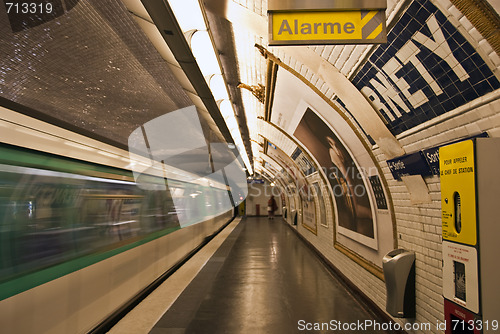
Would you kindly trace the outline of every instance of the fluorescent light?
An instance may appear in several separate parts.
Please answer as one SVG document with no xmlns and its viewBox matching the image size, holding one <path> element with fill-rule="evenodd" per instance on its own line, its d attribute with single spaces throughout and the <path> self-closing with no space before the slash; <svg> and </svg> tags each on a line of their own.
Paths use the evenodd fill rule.
<svg viewBox="0 0 500 334">
<path fill-rule="evenodd" d="M 182 30 L 185 34 L 191 31 L 196 30 L 191 36 L 190 41 L 190 46 L 197 63 L 202 73 L 208 80 L 208 84 L 216 101 L 223 100 L 219 105 L 220 111 L 224 118 L 245 165 L 249 173 L 253 174 L 252 167 L 247 154 L 235 116 L 233 106 L 228 95 L 226 84 L 222 76 L 222 71 L 219 64 L 217 51 L 213 44 L 205 22 L 204 16 L 198 0 L 168 0 L 169 3 Z"/>
<path fill-rule="evenodd" d="M 168 0 L 169 3 L 183 32 L 195 29 L 198 30 L 206 30 L 205 21 L 199 5 L 198 1 L 188 0 Z"/>
<path fill-rule="evenodd" d="M 224 119 L 227 119 L 232 116 L 234 117 L 234 110 L 230 101 L 228 100 L 224 100 L 220 103 L 219 108 Z"/>
<path fill-rule="evenodd" d="M 209 82 L 209 86 L 216 101 L 223 100 L 229 100 L 229 98 L 226 86 L 224 80 L 223 76 L 220 74 L 215 74 L 210 77 Z"/>
<path fill-rule="evenodd" d="M 220 74 L 221 70 L 217 59 L 211 39 L 207 31 L 199 30 L 194 33 L 191 39 L 191 49 L 201 71 L 204 76 L 209 76 L 215 74 Z"/>
<path fill-rule="evenodd" d="M 234 114 L 231 118 L 231 116 L 229 117 L 225 120 L 229 130 L 230 130 L 231 133 L 234 130 L 238 130 L 239 133 L 239 129 L 238 124 L 234 116 Z"/>
</svg>

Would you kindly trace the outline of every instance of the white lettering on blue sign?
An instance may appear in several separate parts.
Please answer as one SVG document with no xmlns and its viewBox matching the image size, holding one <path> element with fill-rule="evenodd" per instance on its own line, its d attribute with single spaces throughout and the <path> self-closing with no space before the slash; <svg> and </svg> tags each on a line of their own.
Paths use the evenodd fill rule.
<svg viewBox="0 0 500 334">
<path fill-rule="evenodd" d="M 414 65 L 417 70 L 420 74 L 430 86 L 437 96 L 443 92 L 441 88 L 426 69 L 420 61 L 416 56 L 420 51 L 416 45 L 410 40 L 396 53 L 396 57 L 405 65 L 409 62 Z M 414 104 L 415 107 L 419 105 Z M 416 35 L 421 33 L 418 32 Z"/>
<path fill-rule="evenodd" d="M 388 34 L 388 43 L 378 46 L 352 80 L 353 84 L 367 97 L 374 108 L 386 123 L 390 131 L 395 135 L 463 105 L 500 88 L 500 82 L 486 62 L 477 51 L 437 7 L 429 0 L 414 0 Z"/>
<path fill-rule="evenodd" d="M 439 150 L 437 150 L 433 152 L 435 153 L 427 152 L 426 154 L 427 160 L 428 158 L 429 163 L 434 163 L 439 162 Z"/>
<path fill-rule="evenodd" d="M 391 171 L 396 171 L 405 169 L 406 167 L 403 161 L 399 160 L 395 162 L 388 162 L 388 165 Z"/>
<path fill-rule="evenodd" d="M 426 23 L 432 34 L 432 39 L 417 31 L 407 43 L 396 53 L 395 57 L 391 58 L 381 69 L 384 75 L 380 71 L 375 75 L 378 80 L 372 79 L 369 82 L 384 99 L 389 106 L 391 113 L 375 94 L 373 90 L 366 86 L 360 91 L 372 101 L 372 105 L 387 116 L 391 121 L 395 120 L 394 114 L 398 118 L 402 116 L 400 110 L 409 113 L 410 111 L 409 107 L 402 98 L 402 94 L 411 105 L 412 108 L 416 108 L 429 101 L 424 92 L 420 90 L 410 93 L 411 86 L 406 81 L 403 77 L 397 77 L 396 73 L 405 65 L 411 63 L 432 89 L 436 95 L 441 95 L 443 91 L 440 86 L 416 56 L 421 51 L 411 40 L 417 41 L 446 62 L 459 78 L 462 81 L 470 77 L 454 56 L 434 15 L 431 15 Z M 394 87 L 386 77 L 390 78 L 396 87 Z"/>
<path fill-rule="evenodd" d="M 424 35 L 419 31 L 411 38 L 422 44 L 446 62 L 459 78 L 461 82 L 465 80 L 470 77 L 469 76 L 463 67 L 462 67 L 453 54 L 434 15 L 431 15 L 427 22 L 427 24 L 432 34 L 434 41 L 431 38 Z"/>
</svg>

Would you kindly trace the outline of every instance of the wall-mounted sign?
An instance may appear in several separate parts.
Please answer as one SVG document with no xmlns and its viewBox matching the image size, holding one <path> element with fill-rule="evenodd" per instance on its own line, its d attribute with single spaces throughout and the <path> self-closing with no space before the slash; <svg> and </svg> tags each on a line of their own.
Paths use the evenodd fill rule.
<svg viewBox="0 0 500 334">
<path fill-rule="evenodd" d="M 263 184 L 266 182 L 262 179 L 257 179 L 253 178 L 251 179 L 247 179 L 247 183 L 252 184 L 252 183 L 259 184 Z"/>
<path fill-rule="evenodd" d="M 467 140 L 462 142 L 440 148 L 440 172 L 442 207 L 442 234 L 443 240 L 447 240 L 473 246 L 477 244 L 476 189 L 476 171 L 474 145 L 473 140 Z"/>
<path fill-rule="evenodd" d="M 296 1 L 288 1 L 270 0 L 268 8 L 269 22 L 269 45 L 281 45 L 348 44 L 378 44 L 387 42 L 385 11 L 386 5 L 385 1 L 378 0 L 350 1 L 336 2 L 320 0 Z"/>
<path fill-rule="evenodd" d="M 428 176 L 435 175 L 440 175 L 440 162 L 439 149 L 444 146 L 463 141 L 475 138 L 488 137 L 487 131 L 483 133 L 454 141 L 442 145 L 429 148 L 413 153 L 388 160 L 387 161 L 388 166 L 393 176 L 397 180 L 401 180 L 401 176 L 416 175 Z"/>
<path fill-rule="evenodd" d="M 500 82 L 474 45 L 470 44 L 459 29 L 430 0 L 414 0 L 388 34 L 388 42 L 376 49 L 352 80 L 353 84 L 361 91 L 379 113 L 392 133 L 396 135 L 441 115 L 500 88 Z"/>
<path fill-rule="evenodd" d="M 388 208 L 386 199 L 382 184 L 378 175 L 372 175 L 374 176 L 369 176 L 370 183 L 372 187 L 375 196 L 377 207 L 380 210 L 387 210 Z"/>
<path fill-rule="evenodd" d="M 432 174 L 427 163 L 421 151 L 409 154 L 386 161 L 393 176 L 396 180 L 401 180 L 401 176 L 416 175 L 428 176 Z"/>
<path fill-rule="evenodd" d="M 293 153 L 291 157 L 297 164 L 306 177 L 314 173 L 316 170 L 313 164 L 302 151 L 299 147 Z"/>
<path fill-rule="evenodd" d="M 387 37 L 385 23 L 385 11 L 376 10 L 370 11 L 333 11 L 311 12 L 286 12 L 270 13 L 270 45 L 300 45 L 323 44 L 371 44 L 386 43 Z"/>
<path fill-rule="evenodd" d="M 479 311 L 479 289 L 478 266 L 478 256 L 476 248 L 466 245 L 451 242 L 444 240 L 442 249 L 443 259 L 443 281 L 450 284 L 443 284 L 443 294 L 445 298 L 454 302 L 476 313 Z"/>
</svg>

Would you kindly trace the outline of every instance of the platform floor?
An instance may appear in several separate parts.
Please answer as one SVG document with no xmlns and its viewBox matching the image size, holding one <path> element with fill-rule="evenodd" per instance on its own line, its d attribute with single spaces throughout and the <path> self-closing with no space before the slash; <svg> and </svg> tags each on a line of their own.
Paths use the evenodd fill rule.
<svg viewBox="0 0 500 334">
<path fill-rule="evenodd" d="M 373 318 L 347 290 L 339 280 L 331 274 L 313 251 L 278 217 L 273 220 L 262 217 L 244 218 L 227 237 L 194 278 L 156 323 L 149 333 L 155 334 L 206 333 L 324 333 L 336 332 L 342 333 L 347 331 L 306 330 L 306 326 L 312 326 L 316 323 L 355 323 Z M 372 330 L 356 331 L 349 331 L 349 333 L 386 333 Z"/>
</svg>

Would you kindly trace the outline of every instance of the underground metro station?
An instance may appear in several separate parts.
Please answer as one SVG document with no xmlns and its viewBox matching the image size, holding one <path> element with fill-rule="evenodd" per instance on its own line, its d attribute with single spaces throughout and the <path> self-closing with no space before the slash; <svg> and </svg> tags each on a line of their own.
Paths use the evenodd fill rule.
<svg viewBox="0 0 500 334">
<path fill-rule="evenodd" d="M 21 334 L 142 333 L 500 333 L 499 247 L 500 217 L 500 2 L 495 0 L 288 0 L 66 0 L 6 1 L 0 7 L 0 332 Z"/>
</svg>

